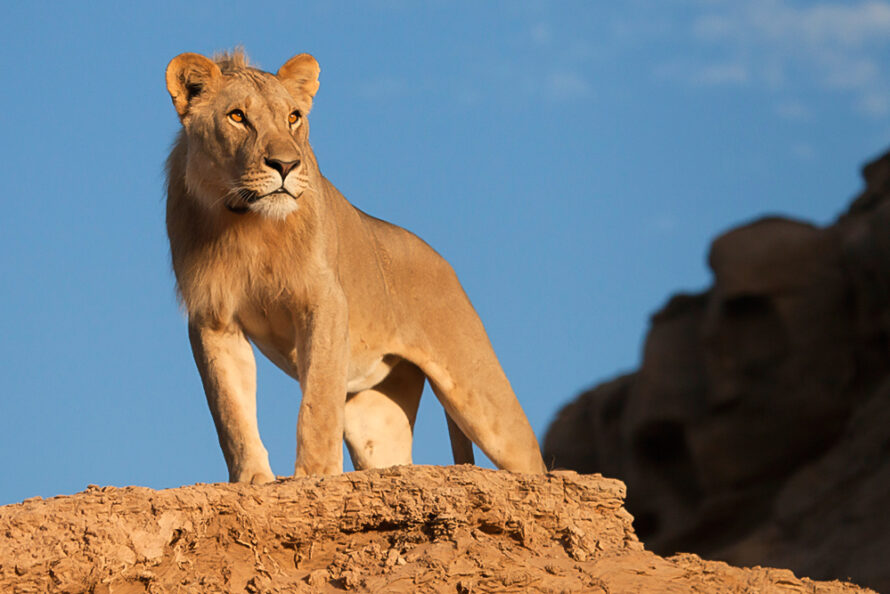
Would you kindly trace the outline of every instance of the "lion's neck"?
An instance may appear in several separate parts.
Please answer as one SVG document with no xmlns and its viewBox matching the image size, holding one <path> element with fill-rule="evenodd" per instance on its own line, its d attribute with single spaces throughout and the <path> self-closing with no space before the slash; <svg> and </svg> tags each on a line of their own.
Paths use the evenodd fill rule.
<svg viewBox="0 0 890 594">
<path fill-rule="evenodd" d="M 202 206 L 189 200 L 176 200 L 171 198 L 168 204 L 168 232 L 170 236 L 173 265 L 182 301 L 190 315 L 206 316 L 222 321 L 231 320 L 246 303 L 268 303 L 277 299 L 297 299 L 306 288 L 296 282 L 302 276 L 294 272 L 314 266 L 319 258 L 317 223 L 314 215 L 315 201 L 308 201 L 283 221 L 268 220 L 254 213 L 236 214 L 225 211 L 210 217 Z"/>
</svg>

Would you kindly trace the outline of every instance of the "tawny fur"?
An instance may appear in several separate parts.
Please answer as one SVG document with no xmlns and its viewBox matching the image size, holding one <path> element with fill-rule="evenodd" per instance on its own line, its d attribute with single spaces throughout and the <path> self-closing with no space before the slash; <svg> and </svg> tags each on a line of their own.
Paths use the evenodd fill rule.
<svg viewBox="0 0 890 594">
<path fill-rule="evenodd" d="M 249 341 L 301 384 L 303 395 L 298 418 L 295 475 L 341 473 L 343 438 L 357 469 L 411 463 L 412 431 L 424 380 L 428 379 L 447 414 L 456 462 L 472 462 L 471 439 L 501 468 L 522 472 L 545 472 L 536 438 L 496 358 L 483 327 L 450 266 L 434 250 L 410 232 L 365 214 L 352 206 L 321 174 L 308 141 L 308 116 L 318 85 L 319 65 L 308 53 L 293 57 L 274 75 L 252 68 L 241 51 L 210 58 L 184 53 L 167 65 L 167 87 L 183 126 L 168 159 L 167 226 L 178 289 L 189 318 L 189 336 L 232 481 L 264 482 L 274 479 L 257 427 L 255 397 L 255 363 Z"/>
</svg>

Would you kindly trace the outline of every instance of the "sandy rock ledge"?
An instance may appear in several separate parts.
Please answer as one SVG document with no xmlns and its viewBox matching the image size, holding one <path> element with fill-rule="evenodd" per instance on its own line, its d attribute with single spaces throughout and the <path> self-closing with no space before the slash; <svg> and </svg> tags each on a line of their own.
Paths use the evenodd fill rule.
<svg viewBox="0 0 890 594">
<path fill-rule="evenodd" d="M 787 570 L 761 568 L 741 569 L 683 554 L 664 559 L 644 549 L 632 530 L 631 517 L 623 507 L 624 483 L 596 475 L 555 472 L 545 476 L 520 475 L 468 466 L 434 467 L 414 466 L 320 478 L 290 479 L 259 487 L 226 484 L 198 485 L 159 491 L 137 487 L 89 487 L 84 493 L 44 500 L 38 498 L 0 508 L 0 592 L 316 592 L 348 590 L 378 592 L 676 592 L 871 592 L 850 584 L 799 579 Z"/>
</svg>

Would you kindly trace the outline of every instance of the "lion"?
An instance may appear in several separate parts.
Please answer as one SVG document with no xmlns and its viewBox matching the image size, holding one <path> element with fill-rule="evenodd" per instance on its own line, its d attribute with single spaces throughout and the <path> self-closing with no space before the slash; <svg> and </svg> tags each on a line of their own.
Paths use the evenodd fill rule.
<svg viewBox="0 0 890 594">
<path fill-rule="evenodd" d="M 167 161 L 167 228 L 178 292 L 188 318 L 189 339 L 232 482 L 264 483 L 275 480 L 258 428 L 256 409 L 256 372 L 252 344 L 301 385 L 302 397 L 298 413 L 295 476 L 342 473 L 344 439 L 356 470 L 412 463 L 413 428 L 424 383 L 427 379 L 446 413 L 455 463 L 473 463 L 472 441 L 500 468 L 523 473 L 546 472 L 536 437 L 497 359 L 482 324 L 450 265 L 424 241 L 402 228 L 373 217 L 352 206 L 322 174 L 309 143 L 309 115 L 319 84 L 320 66 L 312 56 L 299 53 L 273 74 L 252 67 L 241 50 L 211 58 L 188 52 L 173 58 L 166 70 L 166 85 L 182 126 Z"/>
</svg>

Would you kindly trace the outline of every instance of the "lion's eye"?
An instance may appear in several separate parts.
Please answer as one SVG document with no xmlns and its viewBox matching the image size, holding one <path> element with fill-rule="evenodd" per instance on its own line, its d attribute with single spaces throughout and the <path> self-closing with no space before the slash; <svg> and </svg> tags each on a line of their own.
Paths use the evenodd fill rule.
<svg viewBox="0 0 890 594">
<path fill-rule="evenodd" d="M 297 110 L 293 112 L 288 116 L 288 121 L 290 125 L 296 124 L 299 120 L 301 116 L 300 112 Z"/>
<path fill-rule="evenodd" d="M 240 109 L 236 109 L 228 112 L 228 117 L 233 121 L 237 123 L 242 123 L 246 119 L 244 113 Z"/>
</svg>

